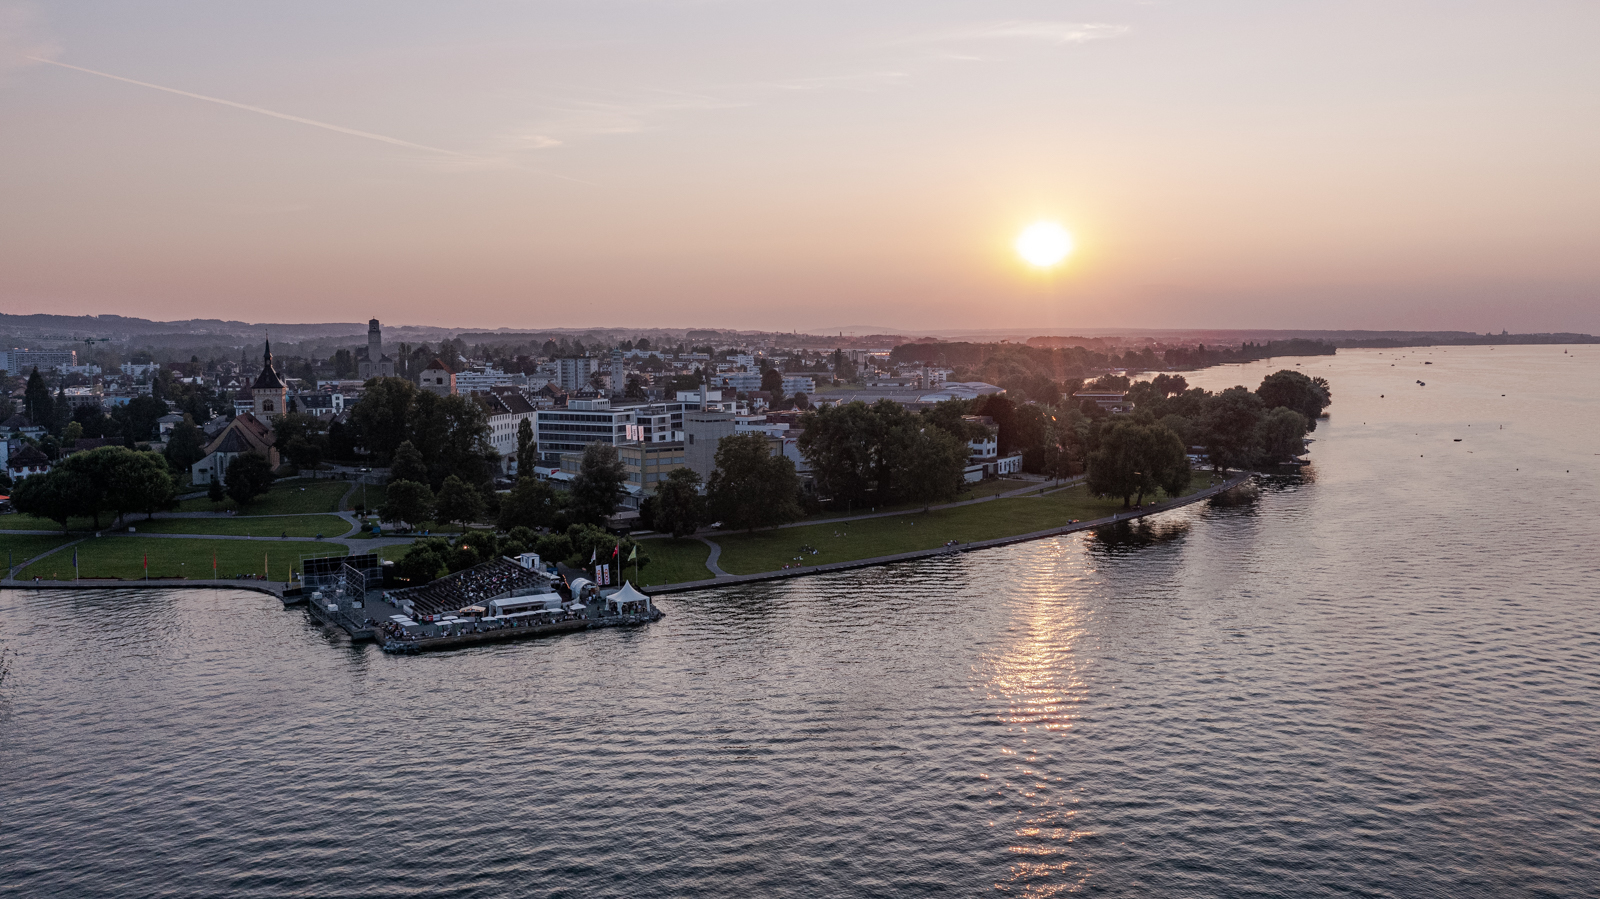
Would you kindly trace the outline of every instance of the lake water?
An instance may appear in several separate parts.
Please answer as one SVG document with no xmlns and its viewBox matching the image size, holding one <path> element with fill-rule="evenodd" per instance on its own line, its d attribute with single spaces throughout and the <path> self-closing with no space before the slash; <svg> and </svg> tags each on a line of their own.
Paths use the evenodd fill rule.
<svg viewBox="0 0 1600 899">
<path fill-rule="evenodd" d="M 1332 381 L 1335 399 L 1303 475 L 1264 479 L 1254 500 L 1198 505 L 1114 529 L 899 566 L 662 598 L 670 617 L 653 626 L 419 657 L 396 657 L 336 640 L 268 597 L 242 591 L 0 592 L 0 630 L 10 671 L 0 688 L 0 894 L 22 896 L 972 896 L 977 895 L 1502 897 L 1600 895 L 1600 524 L 1600 346 L 1343 352 L 1299 365 Z M 1208 388 L 1248 384 L 1296 359 L 1194 374 Z"/>
</svg>

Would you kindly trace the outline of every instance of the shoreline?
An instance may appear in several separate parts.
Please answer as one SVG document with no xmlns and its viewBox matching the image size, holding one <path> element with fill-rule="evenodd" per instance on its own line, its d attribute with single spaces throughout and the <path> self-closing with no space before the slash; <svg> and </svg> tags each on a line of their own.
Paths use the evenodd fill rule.
<svg viewBox="0 0 1600 899">
<path fill-rule="evenodd" d="M 991 548 L 1053 537 L 1153 515 L 1207 499 L 1243 484 L 1254 475 L 1250 471 L 1232 477 L 1220 484 L 1206 488 L 1178 499 L 1130 512 L 1032 532 L 945 547 L 824 564 L 816 566 L 743 575 L 729 575 L 671 584 L 654 585 L 648 588 L 650 595 L 678 593 L 873 567 Z"/>
<path fill-rule="evenodd" d="M 816 565 L 807 567 L 742 575 L 725 575 L 692 581 L 655 585 L 646 588 L 651 596 L 709 589 L 874 567 L 992 548 L 1043 539 L 1154 515 L 1208 499 L 1243 484 L 1253 476 L 1252 471 L 1234 475 L 1223 482 L 1180 498 L 1128 512 L 1047 529 L 944 547 Z M 92 578 L 90 582 L 14 580 L 8 577 L 0 580 L 0 590 L 17 589 L 81 590 L 186 588 L 191 589 L 234 588 L 268 594 L 282 600 L 288 585 L 278 581 L 162 579 L 138 579 Z M 896 512 L 867 516 L 878 517 L 907 513 Z M 971 502 L 983 502 L 991 497 Z"/>
<path fill-rule="evenodd" d="M 79 581 L 44 581 L 0 580 L 0 590 L 104 590 L 185 588 L 190 589 L 213 589 L 222 588 L 247 590 L 266 594 L 282 600 L 286 588 L 283 582 L 222 579 L 210 580 L 158 578 L 147 580 L 124 580 L 113 578 L 89 578 Z"/>
</svg>

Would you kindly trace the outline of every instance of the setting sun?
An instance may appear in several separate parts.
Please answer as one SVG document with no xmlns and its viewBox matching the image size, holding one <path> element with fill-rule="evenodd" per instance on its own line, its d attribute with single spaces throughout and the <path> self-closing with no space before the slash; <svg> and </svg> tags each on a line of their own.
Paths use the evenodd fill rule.
<svg viewBox="0 0 1600 899">
<path fill-rule="evenodd" d="M 1055 222 L 1041 221 L 1031 225 L 1018 236 L 1015 247 L 1019 255 L 1030 264 L 1043 269 L 1060 263 L 1073 249 L 1073 237 L 1061 226 Z"/>
</svg>

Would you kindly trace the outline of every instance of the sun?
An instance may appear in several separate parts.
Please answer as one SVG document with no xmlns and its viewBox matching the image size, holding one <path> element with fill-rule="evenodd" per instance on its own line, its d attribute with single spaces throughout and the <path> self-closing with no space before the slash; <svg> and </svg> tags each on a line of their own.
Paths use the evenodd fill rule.
<svg viewBox="0 0 1600 899">
<path fill-rule="evenodd" d="M 1073 251 L 1072 235 L 1056 222 L 1040 221 L 1029 226 L 1016 238 L 1015 247 L 1019 255 L 1028 263 L 1039 268 L 1049 268 L 1059 263 Z"/>
</svg>

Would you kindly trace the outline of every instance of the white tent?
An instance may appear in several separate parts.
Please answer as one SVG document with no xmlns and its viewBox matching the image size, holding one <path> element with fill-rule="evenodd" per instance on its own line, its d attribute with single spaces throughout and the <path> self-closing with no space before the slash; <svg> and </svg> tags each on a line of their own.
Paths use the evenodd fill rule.
<svg viewBox="0 0 1600 899">
<path fill-rule="evenodd" d="M 607 597 L 610 601 L 618 603 L 649 602 L 649 597 L 637 590 L 629 582 L 625 582 L 623 586 Z"/>
</svg>

